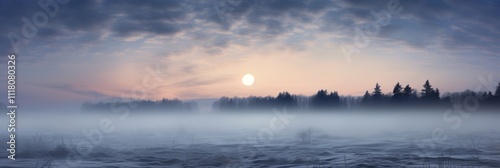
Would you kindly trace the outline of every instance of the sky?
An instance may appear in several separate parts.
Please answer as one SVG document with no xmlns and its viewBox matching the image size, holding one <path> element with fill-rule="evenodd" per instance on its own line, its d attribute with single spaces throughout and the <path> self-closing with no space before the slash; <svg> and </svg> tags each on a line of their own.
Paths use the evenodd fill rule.
<svg viewBox="0 0 500 168">
<path fill-rule="evenodd" d="M 223 96 L 273 96 L 282 91 L 288 91 L 293 94 L 311 95 L 321 88 L 338 92 L 342 95 L 361 96 L 367 90 L 372 91 L 376 83 L 380 83 L 383 93 L 389 93 L 397 82 L 420 90 L 426 79 L 443 92 L 461 91 L 482 86 L 482 90 L 492 89 L 500 80 L 500 19 L 500 1 L 382 0 L 378 1 L 364 0 L 337 1 L 319 0 L 239 0 L 185 1 L 178 0 L 156 1 L 108 0 L 64 1 L 42 1 L 0 1 L 0 32 L 3 36 L 0 40 L 0 50 L 3 55 L 17 53 L 17 70 L 18 100 L 28 106 L 44 106 L 132 97 L 149 99 L 174 98 L 185 100 L 192 99 L 215 98 Z M 242 85 L 241 78 L 247 73 L 253 74 L 256 82 L 251 86 Z M 6 83 L 6 74 L 2 73 L 1 80 Z M 0 67 L 6 69 L 5 58 Z M 0 91 L 6 96 L 6 88 Z"/>
</svg>

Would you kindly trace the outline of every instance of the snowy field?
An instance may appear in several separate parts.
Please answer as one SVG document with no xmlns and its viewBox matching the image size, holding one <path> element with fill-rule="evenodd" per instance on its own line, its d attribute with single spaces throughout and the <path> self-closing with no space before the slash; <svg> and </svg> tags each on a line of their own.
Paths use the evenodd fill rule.
<svg viewBox="0 0 500 168">
<path fill-rule="evenodd" d="M 330 114 L 316 113 L 293 113 L 271 112 L 266 114 L 203 114 L 181 115 L 131 115 L 121 118 L 117 115 L 97 116 L 80 116 L 76 114 L 55 117 L 32 115 L 23 117 L 19 120 L 16 161 L 0 158 L 0 167 L 277 167 L 436 167 L 500 167 L 500 115 L 488 114 L 472 114 L 466 118 L 450 120 L 443 116 L 443 112 L 418 113 L 414 112 L 390 113 L 371 112 L 367 113 L 355 112 Z M 1 156 L 7 156 L 6 151 L 0 151 Z"/>
</svg>

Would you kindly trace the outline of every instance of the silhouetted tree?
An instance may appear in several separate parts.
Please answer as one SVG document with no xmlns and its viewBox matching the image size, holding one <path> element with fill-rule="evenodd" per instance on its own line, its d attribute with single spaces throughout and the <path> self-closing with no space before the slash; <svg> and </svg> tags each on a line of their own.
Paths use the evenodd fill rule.
<svg viewBox="0 0 500 168">
<path fill-rule="evenodd" d="M 240 109 L 249 110 L 271 110 L 274 108 L 279 108 L 277 107 L 281 105 L 278 105 L 276 100 L 275 98 L 270 96 L 262 97 L 255 97 L 253 96 L 246 99 L 242 100 L 244 107 L 240 107 Z M 284 95 L 282 100 L 285 102 L 289 101 L 287 99 L 289 98 L 284 98 L 285 97 Z"/>
<path fill-rule="evenodd" d="M 424 85 L 423 84 L 424 89 L 420 90 L 422 91 L 422 98 L 426 98 L 431 96 L 432 95 L 434 91 L 428 80 L 427 79 Z"/>
<path fill-rule="evenodd" d="M 221 97 L 223 98 L 219 99 L 218 104 L 219 102 L 218 106 L 219 110 L 224 111 L 229 111 L 236 110 L 236 104 L 233 98 L 225 97 Z"/>
<path fill-rule="evenodd" d="M 500 84 L 499 82 L 495 92 L 495 95 L 497 98 L 500 97 Z"/>
<path fill-rule="evenodd" d="M 383 96 L 382 92 L 380 88 L 380 86 L 377 82 L 373 92 L 372 99 L 373 103 L 378 104 L 380 104 L 382 102 Z"/>
<path fill-rule="evenodd" d="M 336 107 L 340 107 L 340 97 L 336 91 L 328 94 L 327 90 L 319 90 L 316 94 L 311 97 L 310 107 L 314 109 L 321 109 L 319 110 L 330 109 Z"/>
<path fill-rule="evenodd" d="M 434 90 L 430 84 L 429 80 L 426 80 L 425 84 L 423 86 L 424 88 L 422 90 L 422 95 L 421 99 L 426 103 L 437 103 L 440 99 L 440 94 L 438 89 L 436 90 Z"/>
<path fill-rule="evenodd" d="M 117 107 L 128 106 L 131 104 L 137 105 L 131 111 L 144 112 L 195 112 L 199 110 L 196 102 L 192 101 L 188 102 L 184 102 L 177 99 L 165 99 L 160 100 L 136 100 L 128 102 L 104 102 L 92 103 L 86 102 L 81 105 L 81 110 L 87 112 L 112 112 L 112 107 L 116 108 Z"/>
<path fill-rule="evenodd" d="M 407 101 L 411 99 L 413 91 L 415 91 L 408 85 L 407 84 L 403 91 L 403 95 L 405 96 L 403 96 L 405 101 Z"/>
<path fill-rule="evenodd" d="M 377 82 L 373 92 L 366 91 L 362 97 L 341 96 L 336 92 L 329 92 L 326 90 L 320 90 L 315 94 L 311 96 L 307 96 L 293 95 L 285 91 L 280 93 L 275 97 L 268 96 L 266 97 L 261 97 L 233 98 L 223 97 L 214 103 L 214 110 L 217 111 L 258 109 L 259 110 L 271 110 L 274 108 L 289 107 L 295 107 L 302 110 L 323 110 L 344 107 L 348 108 L 365 107 L 375 108 L 376 107 L 396 107 L 400 104 L 409 107 L 415 107 L 422 108 L 423 103 L 429 107 L 445 107 L 441 105 L 447 105 L 446 107 L 452 107 L 451 105 L 458 103 L 462 103 L 470 96 L 478 98 L 483 109 L 496 108 L 500 108 L 500 82 L 498 85 L 495 92 L 475 92 L 468 90 L 462 92 L 448 93 L 441 95 L 439 88 L 433 88 L 427 79 L 420 94 L 408 84 L 403 88 L 399 82 L 394 87 L 392 93 L 385 95 L 382 92 L 381 87 Z M 109 109 L 109 104 L 101 103 L 93 104 L 86 103 L 82 104 L 82 109 L 90 109 L 94 108 Z M 148 107 L 156 107 L 159 102 L 151 101 L 144 101 L 139 103 Z M 169 106 L 172 107 L 179 107 L 179 103 L 174 98 Z M 398 103 L 390 104 L 391 100 Z M 162 101 L 160 105 L 166 103 Z"/>
<path fill-rule="evenodd" d="M 337 91 L 333 91 L 335 92 L 330 92 L 329 96 L 329 100 L 332 105 L 332 107 L 340 107 L 341 101 L 340 102 L 340 97 Z"/>
<path fill-rule="evenodd" d="M 321 109 L 325 108 L 325 107 L 327 103 L 328 96 L 327 94 L 327 90 L 319 90 L 316 94 L 312 96 L 311 100 L 310 107 L 314 109 Z"/>
<path fill-rule="evenodd" d="M 436 88 L 435 92 L 433 94 L 433 100 L 439 101 L 440 99 L 440 92 L 438 88 Z"/>
<path fill-rule="evenodd" d="M 393 93 L 392 99 L 394 103 L 400 103 L 403 99 L 404 94 L 400 91 L 402 91 L 402 87 L 399 82 L 395 85 L 395 86 L 392 93 Z"/>
<path fill-rule="evenodd" d="M 499 106 L 500 108 L 500 82 L 499 82 L 496 89 L 494 96 L 492 96 L 492 102 L 494 102 L 498 108 Z"/>
<path fill-rule="evenodd" d="M 367 105 L 371 104 L 371 96 L 367 90 L 362 98 L 361 103 L 361 104 L 366 106 Z"/>
<path fill-rule="evenodd" d="M 280 92 L 276 98 L 276 102 L 279 107 L 279 109 L 283 109 L 281 108 L 286 107 L 288 109 L 297 107 L 297 101 L 293 98 L 291 94 L 285 91 L 285 92 Z"/>
<path fill-rule="evenodd" d="M 397 94 L 401 93 L 402 88 L 403 89 L 399 82 L 395 85 L 395 86 L 393 90 L 393 95 L 397 95 Z"/>
<path fill-rule="evenodd" d="M 496 105 L 500 103 L 496 103 L 497 96 L 494 96 L 491 91 L 487 91 L 489 92 L 484 94 L 486 94 L 486 98 L 485 103 L 486 104 L 490 107 L 494 107 Z"/>
</svg>

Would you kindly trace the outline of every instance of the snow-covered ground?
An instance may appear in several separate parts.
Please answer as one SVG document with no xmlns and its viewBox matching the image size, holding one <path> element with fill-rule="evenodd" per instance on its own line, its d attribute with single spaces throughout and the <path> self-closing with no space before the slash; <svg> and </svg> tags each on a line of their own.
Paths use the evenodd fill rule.
<svg viewBox="0 0 500 168">
<path fill-rule="evenodd" d="M 96 116 L 83 116 L 73 115 L 53 117 L 37 115 L 24 116 L 19 120 L 16 161 L 6 160 L 7 153 L 3 149 L 0 153 L 5 159 L 0 159 L 0 167 L 439 167 L 500 167 L 500 115 L 484 114 L 473 114 L 461 120 L 445 120 L 442 112 L 422 113 L 409 112 L 403 113 L 340 113 L 332 114 L 302 113 L 284 114 L 280 112 L 271 112 L 266 114 L 204 114 L 182 115 L 131 115 L 120 119 L 118 115 Z"/>
</svg>

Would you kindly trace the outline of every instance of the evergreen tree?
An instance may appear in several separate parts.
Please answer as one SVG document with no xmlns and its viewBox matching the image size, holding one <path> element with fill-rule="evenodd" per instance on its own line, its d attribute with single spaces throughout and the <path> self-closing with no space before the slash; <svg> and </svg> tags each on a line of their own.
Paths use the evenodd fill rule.
<svg viewBox="0 0 500 168">
<path fill-rule="evenodd" d="M 497 98 L 500 97 L 500 84 L 499 82 L 495 92 L 495 95 Z"/>
<path fill-rule="evenodd" d="M 371 101 L 371 96 L 367 90 L 362 98 L 361 103 L 364 105 L 372 104 L 370 103 Z"/>
<path fill-rule="evenodd" d="M 380 86 L 377 82 L 376 85 L 374 89 L 374 93 L 373 91 L 374 96 L 378 95 L 382 95 L 381 88 L 380 90 Z"/>
<path fill-rule="evenodd" d="M 331 103 L 331 106 L 334 107 L 340 107 L 340 97 L 337 91 L 333 91 L 335 92 L 331 92 L 328 97 L 329 99 L 329 103 Z"/>
<path fill-rule="evenodd" d="M 424 88 L 422 90 L 422 95 L 421 99 L 426 103 L 438 103 L 440 100 L 440 93 L 439 89 L 434 90 L 434 88 L 432 88 L 432 84 L 431 86 L 428 80 L 427 80 L 423 86 Z"/>
<path fill-rule="evenodd" d="M 280 108 L 287 107 L 289 110 L 289 108 L 293 108 L 297 106 L 297 102 L 296 101 L 292 96 L 290 93 L 285 91 L 286 92 L 280 92 L 276 98 L 276 102 L 278 107 Z"/>
<path fill-rule="evenodd" d="M 500 107 L 500 82 L 499 82 L 494 95 L 492 99 L 494 100 L 492 101 L 496 101 L 497 108 L 498 107 Z"/>
<path fill-rule="evenodd" d="M 438 101 L 440 100 L 440 92 L 438 88 L 436 88 L 436 90 L 433 94 L 433 98 L 432 96 L 433 100 Z"/>
<path fill-rule="evenodd" d="M 495 105 L 495 96 L 491 93 L 493 92 L 489 91 L 488 92 L 486 96 L 486 103 L 491 106 L 491 105 Z"/>
<path fill-rule="evenodd" d="M 432 96 L 434 92 L 434 88 L 433 90 L 432 85 L 430 85 L 429 80 L 426 80 L 425 84 L 423 85 L 424 89 L 420 90 L 422 91 L 422 98 L 427 99 L 429 99 L 431 96 L 432 98 Z"/>
<path fill-rule="evenodd" d="M 407 84 L 403 91 L 404 97 L 404 99 L 409 100 L 411 97 L 414 90 L 408 85 Z"/>
<path fill-rule="evenodd" d="M 310 107 L 317 109 L 323 109 L 327 108 L 329 103 L 330 95 L 329 96 L 327 90 L 319 90 L 316 94 L 312 96 L 310 104 Z"/>
<path fill-rule="evenodd" d="M 402 100 L 403 94 L 401 91 L 402 89 L 402 87 L 399 82 L 395 85 L 395 86 L 392 93 L 393 93 L 393 94 L 392 98 L 395 103 L 399 103 Z"/>
<path fill-rule="evenodd" d="M 382 100 L 383 96 L 382 92 L 380 88 L 380 86 L 377 82 L 376 85 L 374 89 L 373 96 L 372 96 L 374 104 L 375 103 L 380 103 Z"/>
</svg>

